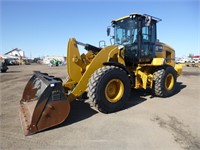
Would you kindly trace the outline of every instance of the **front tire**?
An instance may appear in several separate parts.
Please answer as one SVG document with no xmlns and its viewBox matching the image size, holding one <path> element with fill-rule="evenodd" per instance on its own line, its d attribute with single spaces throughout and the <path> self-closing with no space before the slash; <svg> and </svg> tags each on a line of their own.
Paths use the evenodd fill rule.
<svg viewBox="0 0 200 150">
<path fill-rule="evenodd" d="M 130 94 L 130 81 L 128 76 L 126 72 L 121 68 L 114 66 L 106 66 L 101 68 L 100 68 L 94 72 L 89 81 L 88 86 L 88 96 L 92 104 L 100 111 L 104 113 L 109 113 L 114 112 L 120 110 L 128 99 Z"/>
<path fill-rule="evenodd" d="M 168 97 L 174 95 L 176 91 L 177 83 L 176 81 L 177 77 L 176 72 L 173 67 L 168 67 L 165 69 L 161 69 L 155 72 L 154 75 L 154 84 L 153 91 L 156 96 L 163 97 Z"/>
</svg>

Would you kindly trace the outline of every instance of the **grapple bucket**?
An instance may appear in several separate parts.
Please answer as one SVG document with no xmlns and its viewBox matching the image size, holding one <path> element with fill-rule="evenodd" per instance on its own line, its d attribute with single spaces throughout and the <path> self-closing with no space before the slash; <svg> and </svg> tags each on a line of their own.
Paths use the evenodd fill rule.
<svg viewBox="0 0 200 150">
<path fill-rule="evenodd" d="M 33 134 L 39 131 L 52 127 L 61 123 L 66 119 L 69 114 L 70 110 L 70 105 L 65 94 L 64 90 L 62 86 L 62 82 L 56 78 L 48 76 L 47 74 L 36 71 L 29 81 L 26 86 L 21 100 L 20 103 L 20 116 L 25 135 L 28 135 Z"/>
</svg>

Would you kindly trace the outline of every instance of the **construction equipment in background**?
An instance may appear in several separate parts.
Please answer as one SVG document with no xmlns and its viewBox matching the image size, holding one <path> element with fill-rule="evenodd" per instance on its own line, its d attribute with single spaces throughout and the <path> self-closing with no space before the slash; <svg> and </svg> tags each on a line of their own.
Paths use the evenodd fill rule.
<svg viewBox="0 0 200 150">
<path fill-rule="evenodd" d="M 30 60 L 26 59 L 22 59 L 21 62 L 22 65 L 31 65 Z"/>
<path fill-rule="evenodd" d="M 5 60 L 1 55 L 0 58 L 0 71 L 3 73 L 7 71 L 8 69 L 6 62 L 6 58 Z"/>
<path fill-rule="evenodd" d="M 53 67 L 54 66 L 58 66 L 62 64 L 63 63 L 59 60 L 54 58 L 50 61 L 49 66 Z"/>
<path fill-rule="evenodd" d="M 20 110 L 23 127 L 26 135 L 30 135 L 62 123 L 68 117 L 70 110 L 70 102 L 71 102 L 86 93 L 93 104 L 100 112 L 107 113 L 111 113 L 122 109 L 129 98 L 131 88 L 138 89 L 142 88 L 145 89 L 150 88 L 155 96 L 164 97 L 172 96 L 176 92 L 177 78 L 182 72 L 182 65 L 175 65 L 175 51 L 169 46 L 158 41 L 156 28 L 157 22 L 162 20 L 146 14 L 131 14 L 129 15 L 112 21 L 112 26 L 114 30 L 114 45 L 106 46 L 104 48 L 100 48 L 79 42 L 74 38 L 69 39 L 67 50 L 67 66 L 68 78 L 66 82 L 62 84 L 62 80 L 41 72 L 35 72 L 35 73 L 27 84 L 20 102 Z M 88 52 L 85 54 L 80 55 L 77 45 L 82 45 Z M 110 28 L 107 29 L 107 34 L 110 35 Z"/>
</svg>

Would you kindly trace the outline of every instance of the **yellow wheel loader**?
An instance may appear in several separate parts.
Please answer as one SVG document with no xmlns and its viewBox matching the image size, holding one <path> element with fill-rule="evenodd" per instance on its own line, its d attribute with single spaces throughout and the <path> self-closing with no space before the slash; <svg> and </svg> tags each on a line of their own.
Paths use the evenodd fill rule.
<svg viewBox="0 0 200 150">
<path fill-rule="evenodd" d="M 82 43 L 73 38 L 69 39 L 67 50 L 67 67 L 68 77 L 65 83 L 60 79 L 38 71 L 34 73 L 34 74 L 26 86 L 20 103 L 20 113 L 22 124 L 24 129 L 25 135 L 30 135 L 62 123 L 68 117 L 70 110 L 70 102 L 77 99 L 86 93 L 90 101 L 100 112 L 107 113 L 111 113 L 121 109 L 129 98 L 131 88 L 139 89 L 141 88 L 145 89 L 150 88 L 155 96 L 164 97 L 172 96 L 176 90 L 176 80 L 182 71 L 182 65 L 175 65 L 175 51 L 167 45 L 158 41 L 157 39 L 156 28 L 157 22 L 161 21 L 160 19 L 146 14 L 131 14 L 129 15 L 112 21 L 112 27 L 114 31 L 114 36 L 112 36 L 114 43 L 103 48 L 96 47 L 92 45 Z M 84 46 L 88 53 L 80 55 L 78 48 L 78 45 Z M 111 27 L 107 28 L 107 33 L 109 36 Z"/>
</svg>

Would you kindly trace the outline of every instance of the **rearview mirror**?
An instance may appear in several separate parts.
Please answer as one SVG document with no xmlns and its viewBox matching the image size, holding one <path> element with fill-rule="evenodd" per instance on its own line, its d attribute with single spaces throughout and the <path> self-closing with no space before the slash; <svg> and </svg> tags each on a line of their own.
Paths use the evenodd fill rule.
<svg viewBox="0 0 200 150">
<path fill-rule="evenodd" d="M 107 36 L 111 36 L 110 35 L 111 28 L 109 27 L 107 27 Z"/>
</svg>

